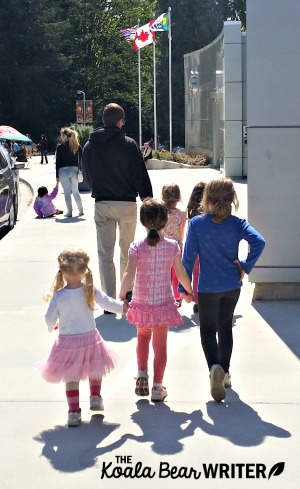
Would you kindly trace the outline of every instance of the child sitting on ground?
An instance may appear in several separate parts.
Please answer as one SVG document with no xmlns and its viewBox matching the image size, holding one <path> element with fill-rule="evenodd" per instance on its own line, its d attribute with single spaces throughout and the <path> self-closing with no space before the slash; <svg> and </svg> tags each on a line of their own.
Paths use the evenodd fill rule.
<svg viewBox="0 0 300 489">
<path fill-rule="evenodd" d="M 56 209 L 56 208 L 52 202 L 57 195 L 58 191 L 58 182 L 50 194 L 48 193 L 48 189 L 44 186 L 38 187 L 38 194 L 35 200 L 34 205 L 34 209 L 38 217 L 42 218 L 45 217 L 51 217 L 55 215 L 62 214 L 64 211 Z"/>
</svg>

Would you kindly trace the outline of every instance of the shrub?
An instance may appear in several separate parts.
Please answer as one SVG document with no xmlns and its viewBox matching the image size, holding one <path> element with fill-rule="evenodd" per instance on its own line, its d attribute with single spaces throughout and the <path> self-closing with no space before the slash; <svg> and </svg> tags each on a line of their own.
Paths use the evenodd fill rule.
<svg viewBox="0 0 300 489">
<path fill-rule="evenodd" d="M 175 162 L 189 165 L 194 166 L 206 166 L 210 163 L 209 162 L 207 157 L 202 155 L 190 155 L 183 153 L 172 153 L 168 151 L 162 150 L 164 151 L 154 151 L 153 154 L 153 158 L 160 160 L 174 161 Z"/>
<path fill-rule="evenodd" d="M 88 140 L 91 132 L 92 132 L 94 128 L 90 125 L 78 124 L 73 124 L 71 127 L 78 132 L 79 142 L 80 140 L 80 145 L 83 147 Z"/>
</svg>

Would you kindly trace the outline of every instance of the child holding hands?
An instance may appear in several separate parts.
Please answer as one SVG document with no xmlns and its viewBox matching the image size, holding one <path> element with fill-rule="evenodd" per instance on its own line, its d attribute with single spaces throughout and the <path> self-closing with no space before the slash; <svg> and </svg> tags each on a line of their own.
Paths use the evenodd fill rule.
<svg viewBox="0 0 300 489">
<path fill-rule="evenodd" d="M 58 181 L 50 194 L 49 195 L 48 190 L 44 185 L 38 188 L 37 196 L 34 203 L 34 209 L 38 217 L 42 218 L 45 217 L 53 217 L 51 216 L 62 214 L 63 212 L 62 210 L 58 210 L 54 205 L 52 201 L 56 198 L 58 191 Z"/>
<path fill-rule="evenodd" d="M 184 286 L 188 300 L 192 300 L 192 289 L 190 281 L 182 265 L 180 248 L 177 241 L 163 237 L 163 231 L 168 219 L 168 210 L 164 203 L 152 198 L 148 198 L 143 201 L 140 211 L 140 221 L 146 229 L 147 235 L 146 239 L 130 246 L 128 262 L 121 285 L 120 298 L 124 299 L 134 279 L 133 295 L 127 315 L 128 321 L 137 326 L 137 357 L 138 371 L 135 392 L 138 396 L 149 396 L 148 375 L 148 366 L 149 346 L 151 338 L 154 352 L 154 365 L 153 384 L 151 395 L 151 401 L 163 401 L 167 395 L 167 389 L 162 385 L 167 359 L 167 336 L 169 328 L 182 324 L 182 319 L 177 309 L 177 304 L 174 298 L 171 281 L 171 270 L 173 266 L 178 278 Z"/>
<path fill-rule="evenodd" d="M 37 364 L 38 369 L 46 380 L 53 383 L 66 382 L 66 395 L 69 409 L 68 414 L 68 426 L 78 426 L 81 421 L 81 411 L 79 401 L 79 381 L 88 378 L 90 387 L 90 410 L 95 411 L 104 410 L 102 398 L 100 394 L 102 379 L 104 375 L 114 368 L 116 361 L 116 354 L 110 350 L 97 330 L 93 312 L 96 304 L 115 313 L 126 313 L 128 303 L 115 300 L 109 297 L 103 292 L 94 287 L 92 273 L 88 267 L 90 258 L 82 249 L 65 249 L 58 257 L 59 270 L 56 275 L 52 290 L 54 292 L 49 304 L 45 319 L 49 332 L 59 328 L 59 335 L 54 344 L 48 359 Z"/>
<path fill-rule="evenodd" d="M 162 189 L 162 199 L 166 206 L 168 211 L 168 220 L 162 234 L 167 238 L 173 239 L 178 243 L 181 253 L 182 253 L 183 242 L 186 219 L 186 212 L 178 208 L 178 205 L 181 200 L 181 194 L 179 186 L 176 184 L 165 184 Z M 178 279 L 174 269 L 172 266 L 171 273 L 171 278 L 174 296 L 179 306 L 181 305 L 181 297 L 178 291 Z"/>
</svg>

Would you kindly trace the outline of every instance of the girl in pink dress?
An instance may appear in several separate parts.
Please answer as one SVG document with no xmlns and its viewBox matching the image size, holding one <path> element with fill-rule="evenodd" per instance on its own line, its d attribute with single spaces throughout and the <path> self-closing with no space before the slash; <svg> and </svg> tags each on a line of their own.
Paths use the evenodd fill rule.
<svg viewBox="0 0 300 489">
<path fill-rule="evenodd" d="M 81 411 L 79 403 L 79 381 L 88 378 L 90 387 L 90 410 L 95 411 L 104 410 L 102 398 L 100 394 L 102 377 L 115 367 L 116 359 L 116 354 L 110 350 L 96 328 L 94 316 L 95 304 L 114 313 L 126 313 L 127 305 L 109 297 L 103 292 L 94 288 L 92 273 L 88 267 L 89 261 L 88 255 L 82 249 L 66 249 L 58 257 L 59 270 L 56 275 L 52 290 L 54 292 L 49 304 L 45 317 L 49 332 L 58 329 L 59 335 L 54 344 L 47 360 L 39 362 L 36 366 L 46 380 L 53 383 L 66 382 L 66 395 L 69 409 L 68 416 L 68 426 L 79 426 L 81 419 Z"/>
<path fill-rule="evenodd" d="M 181 194 L 179 186 L 176 184 L 168 184 L 163 186 L 162 191 L 162 199 L 166 206 L 168 211 L 168 220 L 162 234 L 167 238 L 175 240 L 179 246 L 182 255 L 183 242 L 186 219 L 186 212 L 181 210 L 177 207 L 179 202 L 181 201 Z M 171 278 L 174 296 L 179 306 L 181 305 L 181 299 L 180 294 L 178 291 L 178 279 L 173 266 L 171 272 Z"/>
<path fill-rule="evenodd" d="M 134 279 L 133 295 L 127 315 L 128 321 L 137 326 L 137 355 L 138 371 L 135 392 L 138 396 L 149 396 L 148 375 L 148 366 L 149 346 L 151 338 L 154 352 L 154 366 L 153 384 L 151 396 L 151 401 L 163 401 L 167 395 L 166 388 L 162 386 L 163 378 L 167 360 L 167 337 L 169 326 L 177 326 L 182 324 L 182 318 L 178 311 L 176 302 L 173 294 L 171 280 L 171 268 L 174 267 L 175 272 L 187 293 L 187 299 L 192 298 L 192 289 L 190 281 L 181 262 L 180 247 L 175 240 L 168 239 L 163 236 L 163 231 L 168 219 L 168 212 L 164 203 L 152 198 L 148 198 L 143 201 L 140 211 L 140 221 L 147 231 L 147 238 L 140 242 L 131 244 L 128 254 L 128 263 L 124 274 L 119 297 L 124 301 Z"/>
<path fill-rule="evenodd" d="M 195 185 L 192 191 L 187 207 L 187 217 L 189 221 L 194 217 L 200 213 L 200 207 L 205 187 L 205 182 L 200 182 Z M 193 294 L 194 294 L 193 299 L 194 303 L 193 310 L 194 313 L 198 313 L 198 284 L 200 264 L 199 261 L 199 257 L 197 257 L 193 270 L 192 276 Z"/>
</svg>

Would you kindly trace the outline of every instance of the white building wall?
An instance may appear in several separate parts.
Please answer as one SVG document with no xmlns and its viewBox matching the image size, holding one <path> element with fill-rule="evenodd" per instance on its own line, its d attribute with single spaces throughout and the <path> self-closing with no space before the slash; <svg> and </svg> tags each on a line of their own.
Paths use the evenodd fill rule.
<svg viewBox="0 0 300 489">
<path fill-rule="evenodd" d="M 251 281 L 256 283 L 256 298 L 300 298 L 300 116 L 300 99 L 299 95 L 300 79 L 300 53 L 299 32 L 300 4 L 299 0 L 247 0 L 247 114 L 248 136 L 248 217 L 251 224 L 260 231 L 266 240 L 266 248 L 250 277 Z"/>
<path fill-rule="evenodd" d="M 242 45 L 241 22 L 224 22 L 224 104 L 225 108 L 224 127 L 225 134 L 224 145 L 224 173 L 226 176 L 243 177 L 243 154 L 242 139 L 243 127 L 242 94 Z"/>
</svg>

